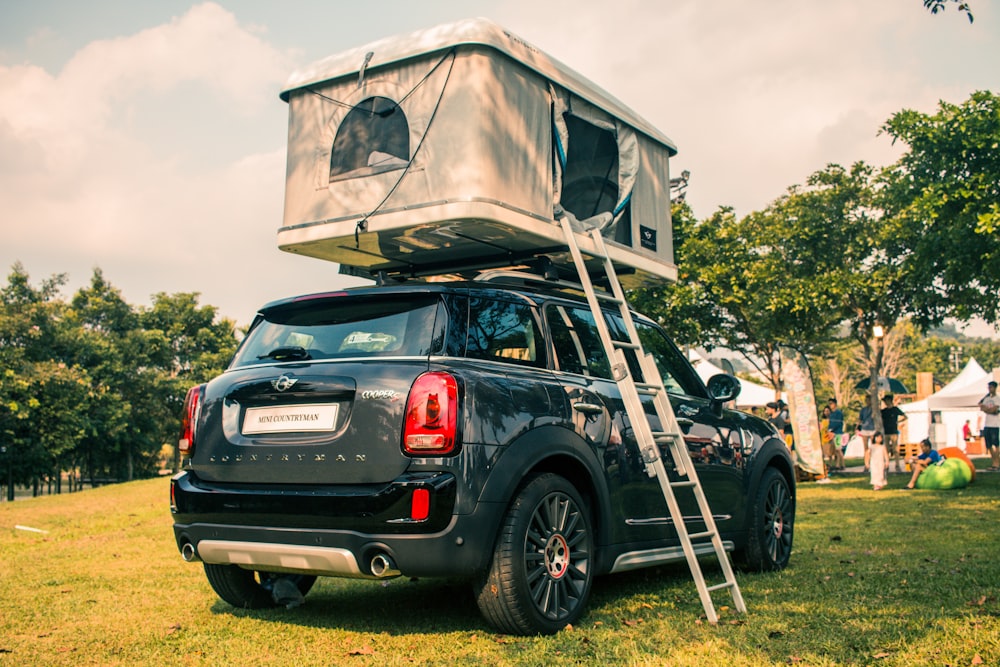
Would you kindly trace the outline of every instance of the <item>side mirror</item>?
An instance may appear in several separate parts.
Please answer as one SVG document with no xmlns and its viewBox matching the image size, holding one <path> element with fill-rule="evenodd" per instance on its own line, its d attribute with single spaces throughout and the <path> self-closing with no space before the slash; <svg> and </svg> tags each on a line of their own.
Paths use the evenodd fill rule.
<svg viewBox="0 0 1000 667">
<path fill-rule="evenodd" d="M 717 374 L 708 379 L 707 386 L 710 397 L 714 403 L 726 403 L 735 400 L 739 395 L 742 388 L 741 384 L 737 378 L 728 374 Z"/>
</svg>

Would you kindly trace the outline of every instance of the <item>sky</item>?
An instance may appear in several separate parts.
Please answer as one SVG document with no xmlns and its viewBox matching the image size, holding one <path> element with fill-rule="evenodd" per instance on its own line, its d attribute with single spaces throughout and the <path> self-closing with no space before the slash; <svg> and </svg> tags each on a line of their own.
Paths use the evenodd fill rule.
<svg viewBox="0 0 1000 667">
<path fill-rule="evenodd" d="M 974 23 L 953 8 L 932 16 L 919 0 L 713 0 L 444 0 L 371 2 L 230 0 L 207 2 L 175 0 L 4 0 L 0 6 L 0 262 L 5 278 L 19 261 L 36 285 L 55 274 L 67 274 L 64 298 L 88 284 L 95 268 L 134 306 L 149 306 L 155 293 L 198 292 L 201 303 L 245 326 L 259 306 L 273 299 L 364 283 L 339 275 L 335 264 L 278 251 L 275 237 L 282 220 L 288 109 L 278 96 L 293 72 L 332 54 L 389 36 L 475 16 L 491 19 L 600 85 L 670 137 L 679 149 L 670 171 L 691 171 L 687 198 L 699 219 L 726 205 L 741 215 L 763 208 L 828 163 L 890 165 L 901 153 L 879 129 L 892 114 L 906 108 L 933 114 L 940 100 L 960 104 L 975 90 L 1000 90 L 1000 3 L 972 0 Z"/>
</svg>

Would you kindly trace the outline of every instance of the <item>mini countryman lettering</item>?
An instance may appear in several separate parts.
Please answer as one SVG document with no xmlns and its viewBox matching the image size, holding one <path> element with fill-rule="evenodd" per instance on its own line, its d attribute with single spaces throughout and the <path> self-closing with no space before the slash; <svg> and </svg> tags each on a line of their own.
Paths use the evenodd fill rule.
<svg viewBox="0 0 1000 667">
<path fill-rule="evenodd" d="M 323 405 L 307 405 L 258 408 L 248 408 L 245 415 L 242 432 L 248 434 L 330 431 L 335 427 L 338 408 L 337 404 L 325 404 Z"/>
</svg>

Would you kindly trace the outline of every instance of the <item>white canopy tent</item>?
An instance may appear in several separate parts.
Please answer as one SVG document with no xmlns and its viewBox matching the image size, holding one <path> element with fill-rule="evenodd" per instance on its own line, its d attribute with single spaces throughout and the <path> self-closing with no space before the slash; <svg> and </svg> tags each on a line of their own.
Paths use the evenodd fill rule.
<svg viewBox="0 0 1000 667">
<path fill-rule="evenodd" d="M 964 449 L 963 426 L 967 420 L 975 433 L 980 431 L 979 422 L 982 415 L 978 408 L 978 402 L 987 392 L 987 383 L 992 377 L 975 359 L 971 359 L 964 369 L 950 382 L 937 392 L 921 400 L 899 406 L 907 415 L 907 440 L 912 443 L 929 437 L 937 448 L 954 446 Z"/>
<path fill-rule="evenodd" d="M 748 381 L 744 379 L 738 378 L 742 388 L 736 402 L 739 407 L 744 408 L 765 406 L 769 402 L 775 401 L 775 394 L 774 389 Z M 705 382 L 714 375 L 727 372 L 725 370 L 713 364 L 696 351 L 690 350 L 688 356 L 690 361 L 701 378 Z M 786 394 L 782 393 L 783 400 L 787 400 Z"/>
</svg>

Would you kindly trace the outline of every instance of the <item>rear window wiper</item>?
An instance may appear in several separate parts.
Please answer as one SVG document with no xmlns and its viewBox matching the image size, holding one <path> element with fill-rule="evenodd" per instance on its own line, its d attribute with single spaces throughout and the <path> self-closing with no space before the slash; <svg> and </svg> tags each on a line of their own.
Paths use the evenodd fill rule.
<svg viewBox="0 0 1000 667">
<path fill-rule="evenodd" d="M 295 360 L 309 360 L 313 358 L 305 348 L 298 346 L 286 346 L 284 347 L 277 347 L 265 354 L 256 356 L 258 360 L 267 359 L 272 359 L 280 361 Z"/>
</svg>

